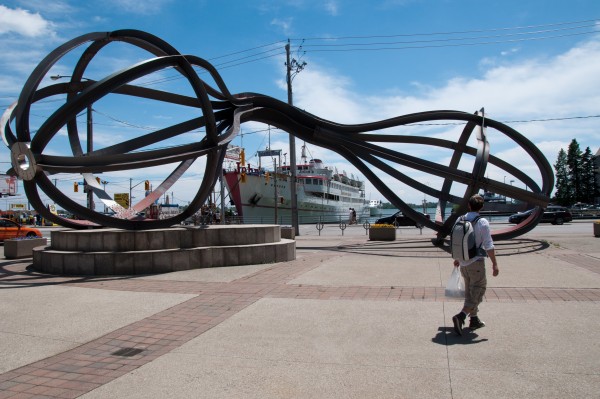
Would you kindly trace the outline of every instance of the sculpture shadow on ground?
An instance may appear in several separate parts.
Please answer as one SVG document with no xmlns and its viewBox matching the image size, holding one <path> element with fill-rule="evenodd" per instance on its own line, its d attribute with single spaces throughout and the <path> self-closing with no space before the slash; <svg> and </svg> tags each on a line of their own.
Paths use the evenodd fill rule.
<svg viewBox="0 0 600 399">
<path fill-rule="evenodd" d="M 431 239 L 415 239 L 388 241 L 368 241 L 365 243 L 354 243 L 346 245 L 320 246 L 303 246 L 301 240 L 297 246 L 297 250 L 327 251 L 342 252 L 365 255 L 387 257 L 400 257 L 439 258 L 450 257 L 450 246 L 446 240 L 443 246 L 431 247 Z M 495 242 L 496 256 L 501 257 L 528 254 L 540 252 L 547 249 L 551 246 L 547 241 L 521 238 L 514 239 Z"/>
</svg>

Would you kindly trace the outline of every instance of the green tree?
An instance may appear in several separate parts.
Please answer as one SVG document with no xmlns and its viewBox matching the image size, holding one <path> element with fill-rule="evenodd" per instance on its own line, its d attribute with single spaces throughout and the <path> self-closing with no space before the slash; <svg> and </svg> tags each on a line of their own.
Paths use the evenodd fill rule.
<svg viewBox="0 0 600 399">
<path fill-rule="evenodd" d="M 569 171 L 569 179 L 573 192 L 572 202 L 579 202 L 583 201 L 583 193 L 582 189 L 583 181 L 583 174 L 582 153 L 579 145 L 576 139 L 573 139 L 568 148 L 567 153 L 567 163 Z"/>
<path fill-rule="evenodd" d="M 588 146 L 582 155 L 582 161 L 581 159 L 582 167 L 582 201 L 588 203 L 593 203 L 595 195 L 596 187 L 594 168 L 594 158 L 592 152 Z"/>
<path fill-rule="evenodd" d="M 569 169 L 567 161 L 567 154 L 561 147 L 555 166 L 554 164 L 556 181 L 555 186 L 555 196 L 553 200 L 560 205 L 566 206 L 570 205 L 573 199 L 573 192 L 569 176 Z"/>
</svg>

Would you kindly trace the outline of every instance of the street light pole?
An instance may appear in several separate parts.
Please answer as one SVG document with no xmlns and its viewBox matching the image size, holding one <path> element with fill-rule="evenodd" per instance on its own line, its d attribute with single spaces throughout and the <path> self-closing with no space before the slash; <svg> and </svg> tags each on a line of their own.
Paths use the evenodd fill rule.
<svg viewBox="0 0 600 399">
<path fill-rule="evenodd" d="M 106 193 L 106 185 L 108 182 L 104 180 L 100 182 L 103 184 L 103 189 Z M 104 213 L 107 213 L 107 207 L 105 203 L 104 206 Z"/>
<path fill-rule="evenodd" d="M 87 150 L 88 156 L 93 150 L 93 110 L 91 104 L 86 107 L 86 118 L 87 146 Z M 93 190 L 88 185 L 87 198 L 87 205 L 88 209 L 94 210 Z M 58 80 L 62 78 L 72 78 L 72 76 L 54 75 L 50 76 L 50 80 Z M 90 80 L 89 78 L 82 77 L 79 79 Z"/>
</svg>

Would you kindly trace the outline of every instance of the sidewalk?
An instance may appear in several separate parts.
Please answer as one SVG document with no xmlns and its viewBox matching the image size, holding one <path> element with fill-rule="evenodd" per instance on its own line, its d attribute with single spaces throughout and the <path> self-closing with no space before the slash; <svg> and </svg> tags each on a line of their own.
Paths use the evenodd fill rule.
<svg viewBox="0 0 600 399">
<path fill-rule="evenodd" d="M 444 288 L 453 266 L 447 253 L 431 244 L 432 231 L 401 227 L 395 242 L 369 242 L 362 226 L 349 226 L 342 234 L 338 227 L 327 225 L 320 236 L 314 226 L 301 226 L 301 235 L 297 237 L 297 260 L 285 263 L 196 270 L 142 277 L 77 278 L 43 276 L 27 270 L 30 261 L 0 261 L 0 399 L 36 397 L 135 398 L 596 398 L 600 389 L 600 245 L 592 234 L 550 230 L 545 226 L 517 239 L 496 243 L 501 276 L 488 278 L 489 289 L 479 314 L 488 326 L 458 338 L 452 331 L 451 317 L 461 309 L 461 299 L 444 297 Z"/>
</svg>

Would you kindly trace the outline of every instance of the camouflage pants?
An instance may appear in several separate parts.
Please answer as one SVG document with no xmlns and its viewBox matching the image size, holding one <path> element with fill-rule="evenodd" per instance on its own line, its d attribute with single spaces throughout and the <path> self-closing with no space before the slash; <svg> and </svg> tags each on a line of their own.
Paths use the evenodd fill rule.
<svg viewBox="0 0 600 399">
<path fill-rule="evenodd" d="M 460 271 L 464 279 L 465 285 L 465 296 L 464 307 L 473 309 L 470 314 L 472 316 L 476 316 L 478 312 L 478 306 L 482 301 L 486 290 L 487 284 L 485 269 L 485 263 L 484 259 L 480 259 L 466 266 L 461 266 Z"/>
</svg>

